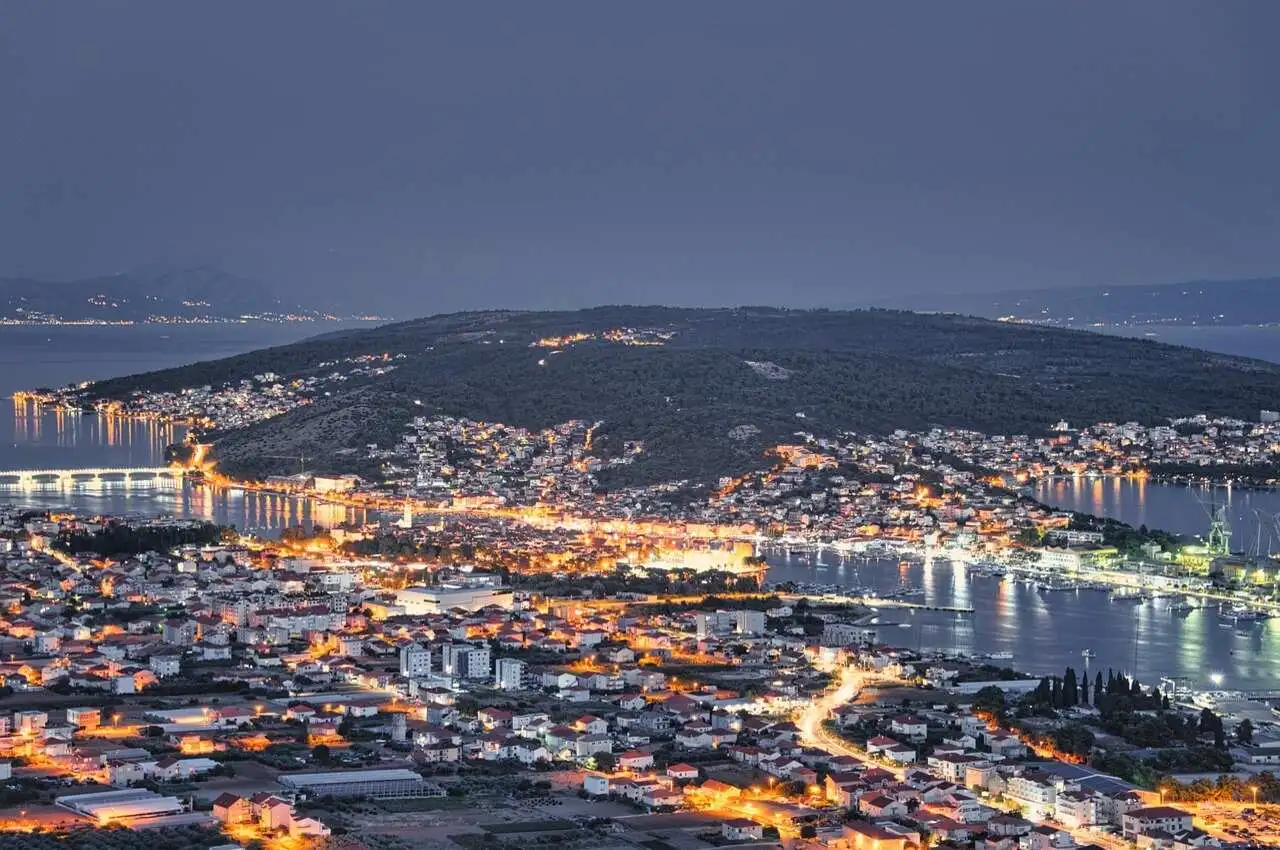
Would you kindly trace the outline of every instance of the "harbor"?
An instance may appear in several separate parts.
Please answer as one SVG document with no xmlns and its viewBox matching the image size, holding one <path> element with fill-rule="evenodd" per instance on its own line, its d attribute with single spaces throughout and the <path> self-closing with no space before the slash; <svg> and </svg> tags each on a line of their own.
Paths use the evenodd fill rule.
<svg viewBox="0 0 1280 850">
<path fill-rule="evenodd" d="M 1280 679 L 1280 620 L 1243 615 L 1230 602 L 1198 599 L 1178 593 L 1116 591 L 1105 582 L 1049 580 L 1005 567 L 936 558 L 843 558 L 831 549 L 821 552 L 768 553 L 770 581 L 810 592 L 890 598 L 906 589 L 920 591 L 906 598 L 922 605 L 973 610 L 971 614 L 886 605 L 880 609 L 878 640 L 945 656 L 990 660 L 997 665 L 1039 675 L 1060 674 L 1068 665 L 1077 669 L 1126 671 L 1151 684 L 1166 679 L 1185 689 L 1263 690 Z"/>
</svg>

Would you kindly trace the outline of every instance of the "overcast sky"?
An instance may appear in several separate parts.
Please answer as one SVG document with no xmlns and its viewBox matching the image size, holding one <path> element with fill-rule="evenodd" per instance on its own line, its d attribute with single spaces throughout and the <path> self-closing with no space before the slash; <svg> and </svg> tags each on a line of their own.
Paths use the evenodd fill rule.
<svg viewBox="0 0 1280 850">
<path fill-rule="evenodd" d="M 376 307 L 404 313 L 479 307 L 573 306 L 608 302 L 850 304 L 885 293 L 1158 282 L 1280 274 L 1280 3 L 1193 2 L 752 2 L 748 0 L 476 2 L 282 0 L 40 3 L 0 0 L 0 275 L 75 278 L 156 264 L 207 264 L 275 283 L 287 291 L 365 296 Z"/>
</svg>

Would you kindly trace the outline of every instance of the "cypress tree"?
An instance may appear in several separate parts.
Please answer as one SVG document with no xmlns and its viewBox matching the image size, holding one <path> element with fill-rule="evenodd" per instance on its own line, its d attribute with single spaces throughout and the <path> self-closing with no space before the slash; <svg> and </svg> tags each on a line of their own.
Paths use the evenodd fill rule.
<svg viewBox="0 0 1280 850">
<path fill-rule="evenodd" d="M 1077 677 L 1073 667 L 1067 667 L 1063 679 L 1063 691 L 1062 696 L 1063 704 L 1068 707 L 1077 705 L 1079 702 L 1079 694 Z"/>
</svg>

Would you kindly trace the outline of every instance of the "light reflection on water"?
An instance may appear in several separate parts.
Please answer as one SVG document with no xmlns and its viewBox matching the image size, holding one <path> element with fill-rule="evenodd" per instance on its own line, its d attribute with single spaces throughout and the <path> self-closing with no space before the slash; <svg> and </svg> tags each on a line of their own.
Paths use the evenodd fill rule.
<svg viewBox="0 0 1280 850">
<path fill-rule="evenodd" d="M 1109 479 L 1061 477 L 1040 481 L 1031 493 L 1036 499 L 1050 505 L 1076 511 L 1115 518 L 1137 527 L 1142 525 L 1188 535 L 1202 535 L 1207 533 L 1210 515 L 1216 507 L 1224 506 L 1234 533 L 1233 547 L 1252 552 L 1260 542 L 1263 550 L 1280 551 L 1280 531 L 1273 519 L 1280 513 L 1280 491 L 1273 489 L 1249 489 L 1222 487 L 1169 485 L 1144 480 L 1114 477 Z"/>
<path fill-rule="evenodd" d="M 8 400 L 12 410 L 12 439 L 0 445 L 0 469 L 67 469 L 96 467 L 163 466 L 165 447 L 184 440 L 187 428 L 176 424 L 93 413 L 76 414 L 27 401 Z"/>
<path fill-rule="evenodd" d="M 368 517 L 367 511 L 298 497 L 218 488 L 186 482 L 178 483 L 145 481 L 126 485 L 118 482 L 94 482 L 62 487 L 54 484 L 25 488 L 0 484 L 0 502 L 43 509 L 69 508 L 106 515 L 164 515 L 205 519 L 262 536 L 277 536 L 285 528 L 300 526 L 309 529 L 316 525 L 328 528 L 345 523 L 364 523 Z"/>
<path fill-rule="evenodd" d="M 1276 687 L 1280 680 L 1280 621 L 1271 620 L 1239 630 L 1221 628 L 1216 607 L 1183 614 L 1171 610 L 1172 599 L 1161 598 L 1147 603 L 1111 602 L 1104 591 L 1042 591 L 1020 582 L 972 575 L 960 566 L 942 559 L 927 565 L 915 561 L 906 567 L 906 583 L 926 589 L 926 596 L 911 601 L 975 609 L 972 615 L 883 609 L 880 620 L 887 623 L 909 622 L 910 629 L 889 625 L 879 630 L 881 640 L 894 646 L 971 654 L 1013 652 L 1014 659 L 993 662 L 1040 674 L 1059 673 L 1068 665 L 1081 672 L 1086 665 L 1081 650 L 1092 649 L 1097 656 L 1087 663 L 1091 673 L 1099 669 L 1136 670 L 1141 681 L 1152 686 L 1163 676 L 1186 677 L 1190 683 L 1207 687 L 1209 673 L 1222 672 L 1225 687 L 1252 690 Z M 818 573 L 818 566 L 839 567 L 840 557 L 832 551 L 817 555 L 770 556 L 769 580 L 871 588 L 885 595 L 899 589 L 904 571 L 897 560 L 847 560 L 844 567 Z"/>
</svg>

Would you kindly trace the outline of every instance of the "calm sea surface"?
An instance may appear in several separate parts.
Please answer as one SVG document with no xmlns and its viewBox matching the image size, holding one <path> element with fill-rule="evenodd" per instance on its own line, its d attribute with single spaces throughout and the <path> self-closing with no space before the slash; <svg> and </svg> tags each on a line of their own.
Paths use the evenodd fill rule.
<svg viewBox="0 0 1280 850">
<path fill-rule="evenodd" d="M 280 325 L 139 326 L 127 327 L 0 327 L 0 470 L 146 466 L 163 465 L 164 446 L 183 439 L 182 428 L 96 415 L 69 415 L 12 402 L 8 396 L 20 389 L 58 386 L 85 380 L 121 376 L 231 355 L 348 327 L 338 323 Z M 190 516 L 201 517 L 261 533 L 274 533 L 290 525 L 318 523 L 328 526 L 351 518 L 342 510 L 283 497 L 218 490 L 186 484 L 160 484 L 82 483 L 67 487 L 49 484 L 29 489 L 0 485 L 0 502 L 41 507 L 72 507 L 104 513 Z"/>
<path fill-rule="evenodd" d="M 1221 673 L 1225 687 L 1252 689 L 1280 687 L 1280 619 L 1245 628 L 1226 627 L 1214 608 L 1178 615 L 1164 599 L 1143 603 L 1112 603 L 1098 591 L 1049 592 L 1007 579 L 975 577 L 946 561 L 901 565 L 897 562 L 842 560 L 833 553 L 817 556 L 771 555 L 770 579 L 877 589 L 886 593 L 904 584 L 924 588 L 926 603 L 975 608 L 974 615 L 894 612 L 884 615 L 883 638 L 891 644 L 978 654 L 1009 651 L 1015 658 L 998 662 L 1041 674 L 1085 666 L 1082 650 L 1093 650 L 1090 667 L 1135 670 L 1145 683 L 1170 675 L 1206 687 L 1210 674 Z M 136 373 L 295 341 L 335 325 L 98 328 L 0 328 L 0 398 L 20 389 Z M 1238 549 L 1280 550 L 1280 532 L 1273 519 L 1280 511 L 1280 492 L 1175 487 L 1118 480 L 1067 479 L 1042 483 L 1034 494 L 1047 503 L 1188 534 L 1203 533 L 1213 504 L 1227 504 Z M 104 513 L 197 516 L 268 535 L 291 525 L 361 520 L 342 509 L 290 498 L 160 483 L 147 486 L 111 484 L 46 485 L 33 489 L 0 486 L 0 501 L 44 507 L 72 507 Z M 0 469 L 49 469 L 162 464 L 164 445 L 182 438 L 180 429 L 90 415 L 68 416 L 5 403 L 0 409 Z M 1265 328 L 1163 329 L 1160 340 L 1280 361 L 1280 330 Z"/>
<path fill-rule="evenodd" d="M 1010 652 L 1014 658 L 992 662 L 1035 673 L 1060 673 L 1068 665 L 1080 672 L 1085 665 L 1083 650 L 1090 649 L 1096 656 L 1088 662 L 1090 670 L 1135 670 L 1143 683 L 1156 684 L 1163 677 L 1176 677 L 1189 686 L 1211 687 L 1209 676 L 1221 673 L 1224 688 L 1254 690 L 1280 687 L 1280 621 L 1270 620 L 1242 629 L 1224 627 L 1215 607 L 1183 614 L 1171 611 L 1169 598 L 1143 603 L 1111 602 L 1106 591 L 1044 591 L 1011 579 L 972 576 L 961 566 L 942 560 L 926 563 L 842 560 L 833 552 L 820 556 L 770 556 L 769 580 L 867 587 L 888 593 L 905 584 L 924 589 L 924 597 L 913 600 L 938 605 L 974 608 L 973 615 L 886 610 L 880 620 L 890 624 L 880 629 L 881 638 L 891 645 L 973 654 Z"/>
</svg>

